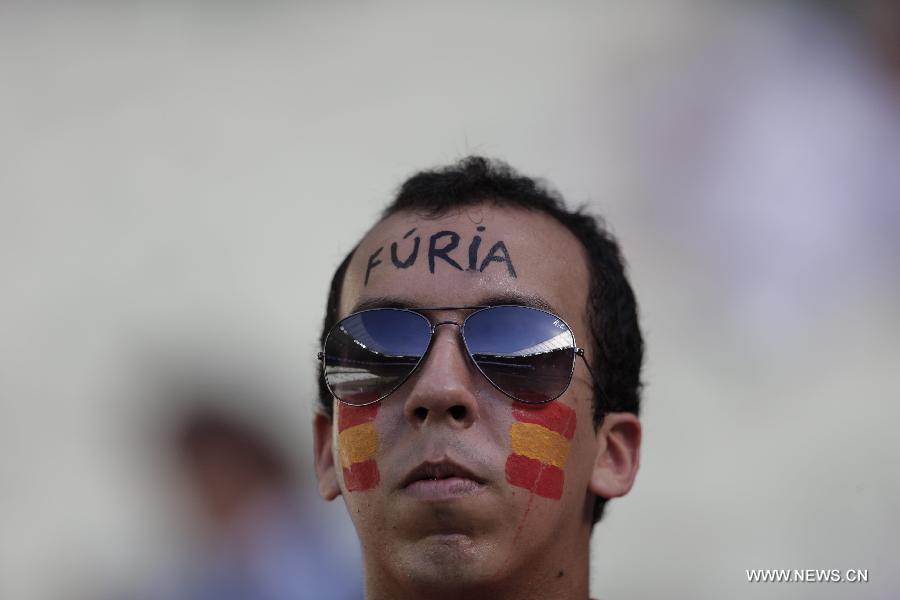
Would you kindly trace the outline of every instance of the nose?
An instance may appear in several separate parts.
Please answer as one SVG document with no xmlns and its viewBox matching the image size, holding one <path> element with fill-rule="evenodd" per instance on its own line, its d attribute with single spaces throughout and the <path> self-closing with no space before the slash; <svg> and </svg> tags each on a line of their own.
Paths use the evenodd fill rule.
<svg viewBox="0 0 900 600">
<path fill-rule="evenodd" d="M 444 322 L 436 325 L 434 336 L 424 362 L 413 376 L 412 386 L 405 402 L 404 413 L 407 420 L 416 428 L 443 423 L 455 429 L 468 429 L 479 417 L 474 367 L 468 358 L 456 323 Z"/>
</svg>

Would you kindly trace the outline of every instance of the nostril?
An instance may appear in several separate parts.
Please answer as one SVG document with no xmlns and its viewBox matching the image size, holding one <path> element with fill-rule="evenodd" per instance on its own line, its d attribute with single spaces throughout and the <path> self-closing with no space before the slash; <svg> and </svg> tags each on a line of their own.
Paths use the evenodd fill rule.
<svg viewBox="0 0 900 600">
<path fill-rule="evenodd" d="M 450 415 L 454 420 L 461 421 L 465 419 L 467 411 L 466 407 L 462 405 L 455 405 L 450 407 L 448 411 Z"/>
<path fill-rule="evenodd" d="M 414 414 L 417 420 L 421 422 L 425 421 L 428 414 L 428 409 L 424 407 L 420 406 L 414 409 Z"/>
</svg>

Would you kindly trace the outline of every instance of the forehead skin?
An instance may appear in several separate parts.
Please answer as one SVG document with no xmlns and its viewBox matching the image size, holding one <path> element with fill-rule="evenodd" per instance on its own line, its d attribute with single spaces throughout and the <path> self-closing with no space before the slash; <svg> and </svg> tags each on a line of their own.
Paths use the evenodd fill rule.
<svg viewBox="0 0 900 600">
<path fill-rule="evenodd" d="M 388 297 L 406 301 L 414 307 L 478 305 L 493 298 L 516 295 L 534 296 L 542 299 L 573 328 L 580 345 L 586 340 L 585 313 L 589 277 L 585 249 L 572 234 L 550 216 L 538 212 L 502 206 L 480 205 L 454 211 L 436 218 L 427 218 L 408 212 L 397 213 L 378 223 L 361 242 L 347 270 L 341 294 L 340 317 L 350 314 L 359 304 L 373 298 Z M 449 255 L 464 269 L 459 271 L 439 257 L 434 260 L 434 274 L 429 271 L 428 255 L 430 236 L 443 231 L 455 231 L 459 236 L 459 244 Z M 484 258 L 497 241 L 503 241 L 516 274 L 513 278 L 504 262 L 490 261 L 482 270 L 467 270 L 470 246 L 475 235 L 482 237 L 477 253 L 476 267 L 480 267 Z M 413 266 L 399 270 L 391 263 L 391 244 L 396 242 L 398 259 L 404 260 L 412 250 L 415 236 L 420 238 L 418 255 Z M 370 258 L 379 248 L 383 248 L 374 260 L 382 262 L 370 269 L 368 284 L 365 280 Z M 437 241 L 438 248 L 444 246 L 450 238 L 445 237 Z M 414 228 L 414 232 L 404 240 L 404 235 Z"/>
</svg>

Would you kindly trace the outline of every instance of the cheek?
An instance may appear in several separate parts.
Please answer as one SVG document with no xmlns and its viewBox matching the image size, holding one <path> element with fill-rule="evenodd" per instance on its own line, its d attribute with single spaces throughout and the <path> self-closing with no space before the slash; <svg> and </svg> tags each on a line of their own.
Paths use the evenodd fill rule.
<svg viewBox="0 0 900 600">
<path fill-rule="evenodd" d="M 360 407 L 350 406 L 339 402 L 338 429 L 338 448 L 345 486 L 349 492 L 365 491 L 374 488 L 380 482 L 380 473 L 375 459 L 379 445 L 379 438 L 375 423 L 375 419 L 380 404 Z"/>
<path fill-rule="evenodd" d="M 537 495 L 557 501 L 561 498 L 564 486 L 564 469 L 569 455 L 570 443 L 576 428 L 576 412 L 558 400 L 545 405 L 533 406 L 519 404 L 513 407 L 512 411 L 514 420 L 510 428 L 511 452 L 506 463 L 506 478 L 511 485 L 524 488 Z"/>
</svg>

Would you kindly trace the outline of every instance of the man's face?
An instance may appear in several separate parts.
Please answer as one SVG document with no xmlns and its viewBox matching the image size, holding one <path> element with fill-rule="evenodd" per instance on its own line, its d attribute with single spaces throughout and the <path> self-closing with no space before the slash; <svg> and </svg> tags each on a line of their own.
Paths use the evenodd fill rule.
<svg viewBox="0 0 900 600">
<path fill-rule="evenodd" d="M 588 489 L 601 441 L 593 427 L 591 376 L 578 358 L 570 387 L 558 400 L 527 411 L 533 423 L 523 426 L 522 406 L 490 385 L 466 354 L 458 326 L 437 326 L 431 347 L 416 371 L 392 394 L 370 407 L 349 407 L 336 402 L 329 446 L 324 440 L 324 455 L 331 453 L 332 469 L 319 472 L 324 496 L 342 495 L 361 540 L 368 571 L 386 573 L 395 580 L 422 585 L 446 585 L 450 577 L 460 586 L 482 586 L 557 561 L 560 573 L 572 553 L 586 551 L 593 497 Z M 483 204 L 432 219 L 400 212 L 379 223 L 362 241 L 349 265 L 343 286 L 339 319 L 365 307 L 398 302 L 410 307 L 476 306 L 523 297 L 542 301 L 571 326 L 577 344 L 590 352 L 586 313 L 589 277 L 585 252 L 578 240 L 552 218 L 540 213 Z M 432 321 L 462 322 L 471 310 L 424 312 Z M 340 435 L 359 423 L 366 423 L 367 436 Z M 427 479 L 409 485 L 417 468 Z"/>
</svg>

